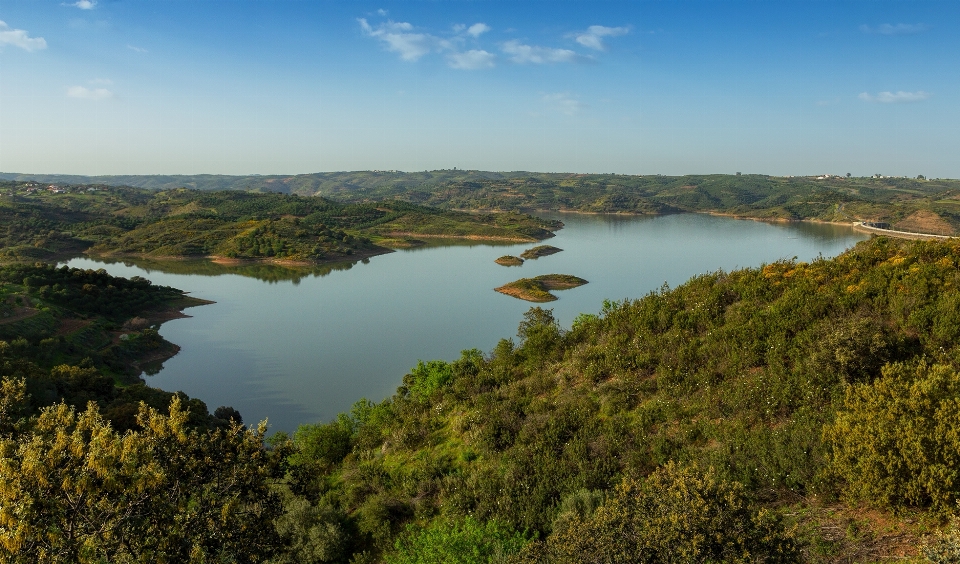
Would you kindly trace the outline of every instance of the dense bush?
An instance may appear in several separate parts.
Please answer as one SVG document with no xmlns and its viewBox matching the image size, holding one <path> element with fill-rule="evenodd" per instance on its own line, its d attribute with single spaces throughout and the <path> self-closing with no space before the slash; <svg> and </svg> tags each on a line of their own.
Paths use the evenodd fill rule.
<svg viewBox="0 0 960 564">
<path fill-rule="evenodd" d="M 422 530 L 412 526 L 395 543 L 394 551 L 385 557 L 386 564 L 484 564 L 508 561 L 508 556 L 517 553 L 528 541 L 523 534 L 513 531 L 508 527 L 493 520 L 482 522 L 468 516 L 458 520 L 437 520 Z"/>
<path fill-rule="evenodd" d="M 533 308 L 522 318 L 516 341 L 504 339 L 486 356 L 472 352 L 453 362 L 424 362 L 414 368 L 392 398 L 370 407 L 376 414 L 339 432 L 323 455 L 305 435 L 295 442 L 290 486 L 314 505 L 331 504 L 354 529 L 353 550 L 377 555 L 389 549 L 406 524 L 472 517 L 538 536 L 549 554 L 569 522 L 592 523 L 592 507 L 619 508 L 610 498 L 625 476 L 635 476 L 631 491 L 645 491 L 645 477 L 672 463 L 684 465 L 670 471 L 704 489 L 702 500 L 728 493 L 742 511 L 687 522 L 682 526 L 716 531 L 737 522 L 727 557 L 749 559 L 748 553 L 790 558 L 793 545 L 768 529 L 743 516 L 763 513 L 750 504 L 843 493 L 882 505 L 948 506 L 954 500 L 949 424 L 948 379 L 914 389 L 937 390 L 942 406 L 921 410 L 933 400 L 911 400 L 905 384 L 888 384 L 886 374 L 926 356 L 955 371 L 960 355 L 951 327 L 959 326 L 960 243 L 899 242 L 877 237 L 832 260 L 781 261 L 758 268 L 707 274 L 633 301 L 606 302 L 599 315 L 581 315 L 569 330 L 561 329 L 548 309 Z M 925 437 L 916 469 L 904 464 L 886 478 L 879 470 L 860 480 L 861 464 L 881 470 L 885 460 L 908 455 L 910 443 L 883 451 L 869 441 L 913 433 Z M 879 399 L 857 403 L 893 410 L 908 428 L 842 400 L 875 389 Z M 643 541 L 662 548 L 684 537 L 677 529 L 669 536 Z M 888 502 L 875 490 L 857 491 L 857 483 L 892 492 Z M 841 424 L 854 430 L 824 433 L 824 426 Z M 950 492 L 935 499 L 931 479 Z M 714 469 L 694 479 L 686 468 Z M 850 471 L 827 471 L 845 459 Z M 856 448 L 876 450 L 877 462 Z M 648 483 L 670 484 L 659 474 Z M 651 504 L 636 513 L 649 516 Z"/>
<path fill-rule="evenodd" d="M 167 417 L 141 405 L 138 430 L 120 435 L 102 418 L 93 403 L 81 414 L 62 404 L 48 408 L 11 438 L 0 438 L 0 560 L 6 562 L 97 562 L 112 561 L 201 562 L 206 561 L 263 562 L 281 546 L 272 522 L 280 513 L 279 501 L 268 485 L 274 466 L 262 443 L 264 428 L 254 433 L 236 425 L 225 431 L 201 433 L 186 428 L 187 415 L 175 397 Z"/>
<path fill-rule="evenodd" d="M 671 462 L 642 481 L 627 477 L 617 488 L 613 496 L 591 513 L 586 511 L 566 518 L 546 541 L 530 545 L 520 562 L 639 563 L 744 562 L 794 562 L 799 560 L 798 547 L 771 512 L 753 507 L 742 485 L 722 481 L 712 469 L 703 471 L 695 467 L 682 467 Z"/>
<path fill-rule="evenodd" d="M 900 508 L 907 506 L 932 507 L 940 512 L 953 509 L 960 495 L 960 377 L 951 366 L 920 363 L 915 366 L 896 364 L 885 367 L 880 378 L 869 384 L 861 384 L 847 388 L 843 405 L 835 421 L 825 429 L 826 438 L 833 446 L 830 469 L 843 480 L 843 490 L 851 497 L 887 507 Z"/>
</svg>

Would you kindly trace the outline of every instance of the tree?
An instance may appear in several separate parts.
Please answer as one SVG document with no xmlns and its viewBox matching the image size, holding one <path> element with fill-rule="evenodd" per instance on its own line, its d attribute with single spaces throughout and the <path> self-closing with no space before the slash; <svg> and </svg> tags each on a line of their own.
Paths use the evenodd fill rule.
<svg viewBox="0 0 960 564">
<path fill-rule="evenodd" d="M 179 397 L 173 397 L 167 417 L 141 404 L 138 420 L 141 430 L 119 434 L 101 415 L 92 401 L 82 414 L 62 403 L 45 409 L 18 438 L 0 441 L 0 562 L 72 562 L 133 561 L 174 562 L 261 562 L 275 553 L 280 544 L 272 523 L 280 514 L 280 503 L 268 485 L 274 469 L 271 456 L 263 447 L 264 424 L 255 432 L 234 424 L 228 429 L 203 433 L 186 429 L 189 413 L 181 408 Z"/>
<path fill-rule="evenodd" d="M 17 425 L 29 411 L 29 404 L 26 392 L 26 384 L 25 379 L 19 379 L 3 378 L 0 384 L 0 438 L 8 437 L 15 432 Z M 6 342 L 0 341 L 4 346 Z"/>
<path fill-rule="evenodd" d="M 243 423 L 242 417 L 238 410 L 237 410 L 231 406 L 219 406 L 214 412 L 214 417 L 226 421 L 231 421 L 239 424 Z"/>
<path fill-rule="evenodd" d="M 528 357 L 537 361 L 542 361 L 547 357 L 557 344 L 562 334 L 558 323 L 554 317 L 552 309 L 544 309 L 540 307 L 531 307 L 524 315 L 518 327 L 517 336 L 522 339 L 522 349 Z"/>
</svg>

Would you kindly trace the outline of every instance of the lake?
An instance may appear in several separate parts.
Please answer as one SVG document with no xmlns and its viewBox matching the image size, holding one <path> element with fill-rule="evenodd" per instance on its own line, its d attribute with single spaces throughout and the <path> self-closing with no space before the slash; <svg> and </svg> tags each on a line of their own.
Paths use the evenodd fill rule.
<svg viewBox="0 0 960 564">
<path fill-rule="evenodd" d="M 493 288 L 519 278 L 552 273 L 571 274 L 589 280 L 587 286 L 555 292 L 560 300 L 540 305 L 551 309 L 564 328 L 580 313 L 598 313 L 604 299 L 639 298 L 667 283 L 673 287 L 698 274 L 754 266 L 796 256 L 800 260 L 834 256 L 868 236 L 845 226 L 810 223 L 769 223 L 693 214 L 653 217 L 541 213 L 545 217 L 561 219 L 566 226 L 545 243 L 565 249 L 561 253 L 526 262 L 522 267 L 501 267 L 492 261 L 503 254 L 517 255 L 535 244 L 430 246 L 374 257 L 365 262 L 322 267 L 292 275 L 280 268 L 263 265 L 232 269 L 207 263 L 105 262 L 85 258 L 68 261 L 71 267 L 104 269 L 116 276 L 142 276 L 158 284 L 176 287 L 217 303 L 185 310 L 193 317 L 163 323 L 160 333 L 183 349 L 146 380 L 149 385 L 172 391 L 179 390 L 205 401 L 211 411 L 221 405 L 236 407 L 248 425 L 268 417 L 271 430 L 293 431 L 298 424 L 330 420 L 362 397 L 377 401 L 391 395 L 417 360 L 456 359 L 462 349 L 491 350 L 499 339 L 513 337 L 524 312 L 533 304 L 494 292 Z"/>
</svg>

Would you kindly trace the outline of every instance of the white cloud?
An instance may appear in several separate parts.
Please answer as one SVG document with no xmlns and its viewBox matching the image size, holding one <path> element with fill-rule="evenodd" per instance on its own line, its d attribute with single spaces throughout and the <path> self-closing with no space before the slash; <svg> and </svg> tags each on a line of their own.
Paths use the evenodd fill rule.
<svg viewBox="0 0 960 564">
<path fill-rule="evenodd" d="M 589 27 L 586 31 L 575 35 L 576 41 L 585 47 L 596 50 L 604 50 L 605 46 L 602 40 L 603 37 L 614 37 L 624 35 L 629 32 L 629 28 L 625 27 L 610 27 L 594 25 Z"/>
<path fill-rule="evenodd" d="M 45 39 L 41 37 L 31 38 L 27 31 L 19 29 L 10 29 L 6 22 L 0 21 L 0 46 L 7 45 L 12 45 L 23 49 L 29 52 L 46 48 L 47 46 Z"/>
<path fill-rule="evenodd" d="M 101 88 L 90 89 L 83 86 L 72 86 L 67 89 L 67 97 L 89 100 L 99 100 L 111 98 L 114 94 L 107 89 Z"/>
<path fill-rule="evenodd" d="M 68 5 L 76 7 L 83 10 L 92 10 L 97 4 L 96 0 L 80 0 L 76 2 Z"/>
<path fill-rule="evenodd" d="M 565 115 L 572 116 L 590 107 L 581 101 L 575 96 L 567 92 L 547 94 L 542 97 L 542 101 L 547 108 Z"/>
<path fill-rule="evenodd" d="M 493 29 L 483 23 L 476 23 L 468 28 L 467 29 L 467 33 L 474 37 L 478 37 L 482 34 L 487 32 Z"/>
<path fill-rule="evenodd" d="M 858 98 L 867 102 L 890 103 L 902 103 L 917 102 L 927 100 L 931 95 L 925 91 L 907 92 L 903 91 L 893 92 L 885 91 L 879 93 L 875 96 L 865 92 L 861 93 Z"/>
<path fill-rule="evenodd" d="M 925 24 L 904 24 L 902 23 L 893 25 L 889 24 L 882 24 L 875 27 L 871 27 L 867 25 L 861 25 L 860 30 L 865 33 L 872 33 L 884 35 L 903 35 L 920 33 L 928 30 L 930 28 Z"/>
<path fill-rule="evenodd" d="M 134 51 L 138 53 L 147 53 L 148 51 L 149 50 L 128 44 L 125 46 L 129 49 Z"/>
<path fill-rule="evenodd" d="M 448 63 L 450 67 L 457 69 L 470 70 L 474 70 L 494 67 L 495 55 L 483 50 L 470 50 L 462 53 L 453 53 L 448 56 Z"/>
<path fill-rule="evenodd" d="M 377 14 L 384 17 L 388 15 L 388 11 L 384 9 L 378 9 L 377 12 Z"/>
<path fill-rule="evenodd" d="M 378 40 L 390 51 L 398 53 L 401 59 L 407 61 L 416 61 L 431 53 L 447 53 L 447 63 L 453 69 L 473 70 L 495 67 L 496 55 L 481 49 L 474 49 L 466 51 L 460 51 L 465 43 L 467 34 L 477 37 L 490 29 L 486 24 L 477 23 L 469 27 L 463 24 L 454 25 L 452 30 L 457 35 L 447 38 L 416 31 L 413 25 L 407 22 L 399 22 L 389 21 L 375 25 L 360 17 L 358 20 L 362 33 Z"/>
<path fill-rule="evenodd" d="M 576 62 L 583 58 L 572 50 L 534 46 L 522 44 L 516 40 L 510 40 L 501 45 L 501 49 L 505 54 L 510 55 L 510 59 L 514 62 L 521 64 L 532 63 L 536 64 L 569 62 Z"/>
<path fill-rule="evenodd" d="M 398 53 L 404 61 L 415 61 L 435 49 L 445 49 L 450 48 L 449 42 L 428 34 L 414 33 L 412 24 L 405 22 L 397 22 L 389 21 L 374 27 L 369 24 L 366 19 L 360 17 L 358 21 L 364 34 L 377 39 L 384 43 L 387 49 Z"/>
</svg>

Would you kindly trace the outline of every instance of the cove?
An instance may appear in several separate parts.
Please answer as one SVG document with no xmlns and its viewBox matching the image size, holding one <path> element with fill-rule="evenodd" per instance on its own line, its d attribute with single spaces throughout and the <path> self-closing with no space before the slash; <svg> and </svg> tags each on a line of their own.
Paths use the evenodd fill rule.
<svg viewBox="0 0 960 564">
<path fill-rule="evenodd" d="M 868 236 L 847 226 L 801 222 L 775 224 L 695 214 L 652 217 L 540 213 L 544 217 L 560 219 L 566 226 L 546 242 L 564 251 L 524 263 L 521 267 L 502 267 L 493 261 L 503 255 L 518 255 L 535 244 L 505 245 L 473 244 L 435 245 L 399 251 L 354 264 L 327 265 L 295 271 L 257 264 L 231 270 L 207 263 L 127 261 L 115 262 L 80 257 L 66 263 L 77 268 L 103 268 L 115 276 L 141 276 L 159 284 L 173 286 L 216 304 L 185 310 L 193 317 L 165 322 L 159 332 L 182 349 L 152 376 L 143 376 L 149 385 L 171 391 L 181 390 L 206 402 L 211 411 L 222 404 L 237 408 L 247 424 L 268 418 L 271 431 L 292 431 L 301 423 L 328 421 L 363 397 L 378 401 L 392 394 L 406 372 L 420 360 L 454 360 L 463 349 L 491 350 L 500 338 L 513 338 L 522 315 L 532 304 L 496 292 L 492 289 L 519 278 L 558 273 L 584 277 L 590 284 L 556 293 L 560 300 L 544 304 L 566 328 L 579 313 L 598 313 L 604 300 L 638 299 L 666 284 L 676 287 L 697 274 L 755 266 L 783 259 L 814 260 L 817 256 L 832 257 Z"/>
</svg>

